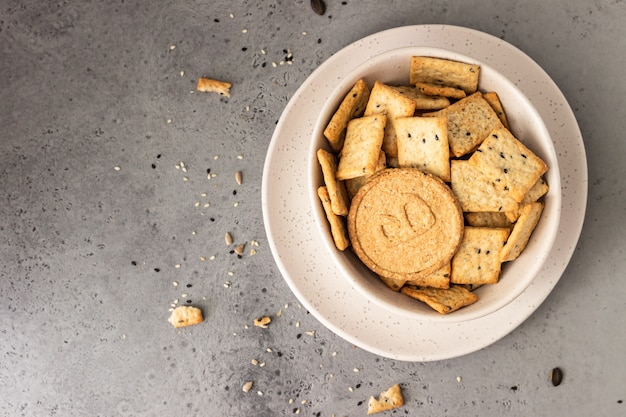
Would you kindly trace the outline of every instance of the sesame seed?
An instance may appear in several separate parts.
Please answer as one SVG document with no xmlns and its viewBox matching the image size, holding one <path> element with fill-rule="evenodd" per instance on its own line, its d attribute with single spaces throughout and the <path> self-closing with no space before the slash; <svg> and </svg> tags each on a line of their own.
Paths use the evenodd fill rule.
<svg viewBox="0 0 626 417">
<path fill-rule="evenodd" d="M 170 50 L 174 50 L 176 47 L 176 45 L 171 45 L 170 48 Z"/>
<path fill-rule="evenodd" d="M 177 287 L 178 286 L 178 282 L 177 281 L 173 281 L 172 283 L 174 287 Z"/>
<path fill-rule="evenodd" d="M 249 392 L 252 387 L 253 387 L 253 382 L 251 381 L 247 381 L 242 387 L 243 392 Z"/>
<path fill-rule="evenodd" d="M 114 170 L 119 171 L 121 170 L 121 167 L 120 166 L 116 166 L 115 165 Z"/>
<path fill-rule="evenodd" d="M 225 235 L 225 241 L 227 245 L 231 245 L 233 243 L 233 239 L 231 234 L 227 232 Z"/>
</svg>

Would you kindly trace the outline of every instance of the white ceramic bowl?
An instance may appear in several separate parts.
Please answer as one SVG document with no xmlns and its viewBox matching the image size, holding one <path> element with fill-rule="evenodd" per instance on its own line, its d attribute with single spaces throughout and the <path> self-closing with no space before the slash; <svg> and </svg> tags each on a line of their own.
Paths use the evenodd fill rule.
<svg viewBox="0 0 626 417">
<path fill-rule="evenodd" d="M 318 228 L 326 245 L 326 251 L 321 251 L 319 256 L 330 256 L 337 265 L 343 276 L 369 300 L 390 310 L 420 320 L 446 322 L 458 322 L 470 320 L 493 313 L 518 297 L 533 281 L 550 253 L 558 231 L 561 212 L 561 185 L 557 158 L 551 138 L 541 117 L 529 101 L 514 84 L 515 80 L 509 80 L 487 65 L 470 57 L 443 49 L 427 47 L 406 47 L 386 52 L 359 66 L 343 79 L 338 79 L 336 88 L 323 105 L 311 139 L 309 153 L 309 196 Z M 342 252 L 335 248 L 325 214 L 316 192 L 318 187 L 324 183 L 315 152 L 321 147 L 329 149 L 323 130 L 346 94 L 359 78 L 364 78 L 371 87 L 376 80 L 393 85 L 409 85 L 410 57 L 415 55 L 440 57 L 480 65 L 479 90 L 497 92 L 506 112 L 513 134 L 547 163 L 548 169 L 545 178 L 551 190 L 544 196 L 545 207 L 541 218 L 526 248 L 517 260 L 503 264 L 499 283 L 481 287 L 476 290 L 479 300 L 475 303 L 447 315 L 441 315 L 426 305 L 405 295 L 391 290 L 371 271 L 367 268 L 349 248 Z"/>
</svg>

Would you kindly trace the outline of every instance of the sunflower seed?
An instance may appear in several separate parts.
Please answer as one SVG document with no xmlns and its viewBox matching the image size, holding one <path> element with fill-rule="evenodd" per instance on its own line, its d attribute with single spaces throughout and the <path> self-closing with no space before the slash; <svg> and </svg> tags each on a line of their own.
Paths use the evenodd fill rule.
<svg viewBox="0 0 626 417">
<path fill-rule="evenodd" d="M 233 239 L 230 233 L 227 232 L 225 235 L 225 241 L 227 245 L 231 245 L 233 243 Z"/>
<path fill-rule="evenodd" d="M 242 183 L 242 173 L 241 171 L 237 171 L 235 175 L 235 178 L 238 185 L 241 185 Z"/>
<path fill-rule="evenodd" d="M 311 7 L 316 14 L 320 15 L 324 15 L 326 6 L 323 0 L 311 0 L 310 5 L 311 3 Z"/>
<path fill-rule="evenodd" d="M 563 378 L 563 374 L 560 368 L 556 367 L 551 370 L 550 375 L 550 379 L 552 383 L 553 386 L 557 386 L 561 384 Z"/>
</svg>

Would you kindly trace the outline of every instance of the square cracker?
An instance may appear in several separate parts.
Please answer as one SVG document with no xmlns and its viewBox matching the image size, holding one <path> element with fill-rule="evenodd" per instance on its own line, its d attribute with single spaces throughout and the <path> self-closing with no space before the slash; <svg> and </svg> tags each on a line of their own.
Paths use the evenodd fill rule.
<svg viewBox="0 0 626 417">
<path fill-rule="evenodd" d="M 396 384 L 380 394 L 378 400 L 372 396 L 368 402 L 368 409 L 367 413 L 368 415 L 401 407 L 405 403 L 402 394 L 400 384 Z"/>
<path fill-rule="evenodd" d="M 344 182 L 336 179 L 337 163 L 337 159 L 335 155 L 323 149 L 319 149 L 317 152 L 317 156 L 321 167 L 325 185 L 326 185 L 330 200 L 332 209 L 335 214 L 343 216 L 347 216 L 349 209 L 349 200 L 347 191 Z"/>
<path fill-rule="evenodd" d="M 450 144 L 451 152 L 454 157 L 460 157 L 476 149 L 482 142 L 497 126 L 501 125 L 500 120 L 495 112 L 488 102 L 483 98 L 481 93 L 477 92 L 469 96 L 458 101 L 446 108 L 435 112 L 424 114 L 427 117 L 447 117 L 448 139 Z"/>
<path fill-rule="evenodd" d="M 452 260 L 451 283 L 456 284 L 494 284 L 498 282 L 501 270 L 501 253 L 511 230 L 507 228 L 497 228 L 465 227 L 463 239 L 459 248 Z"/>
<path fill-rule="evenodd" d="M 377 80 L 372 89 L 364 114 L 366 116 L 384 113 L 387 117 L 387 121 L 382 148 L 389 158 L 397 156 L 397 149 L 395 127 L 395 119 L 399 117 L 404 117 L 413 116 L 416 106 L 415 101 L 405 96 L 395 89 Z"/>
<path fill-rule="evenodd" d="M 471 64 L 434 57 L 414 56 L 411 58 L 410 71 L 410 84 L 415 84 L 421 82 L 452 87 L 464 90 L 467 94 L 471 94 L 477 91 L 480 68 L 479 65 Z"/>
<path fill-rule="evenodd" d="M 512 261 L 518 257 L 528 244 L 531 235 L 540 219 L 544 205 L 542 202 L 533 202 L 522 206 L 519 217 L 513 228 L 505 246 L 502 251 L 501 256 L 502 262 Z"/>
<path fill-rule="evenodd" d="M 339 152 L 342 148 L 345 137 L 346 130 L 348 122 L 354 118 L 362 116 L 369 98 L 370 90 L 367 84 L 363 79 L 359 79 L 344 98 L 323 132 L 331 147 L 335 152 Z"/>
<path fill-rule="evenodd" d="M 508 212 L 518 210 L 519 204 L 502 190 L 496 186 L 494 182 L 488 178 L 466 160 L 451 160 L 451 187 L 459 202 L 464 212 Z"/>
<path fill-rule="evenodd" d="M 533 202 L 537 201 L 549 191 L 549 187 L 543 177 L 536 182 L 526 194 L 523 199 L 521 203 L 526 203 Z"/>
<path fill-rule="evenodd" d="M 328 220 L 332 237 L 336 247 L 342 251 L 351 245 L 344 217 L 336 215 L 332 210 L 331 204 L 327 189 L 324 185 L 318 188 L 318 196 L 322 204 Z"/>
<path fill-rule="evenodd" d="M 507 193 L 515 200 L 520 202 L 531 188 L 547 170 L 547 164 L 537 156 L 512 135 L 509 131 L 501 125 L 492 130 L 492 131 L 468 161 L 496 184 L 499 188 Z"/>
<path fill-rule="evenodd" d="M 415 85 L 416 89 L 421 93 L 428 96 L 437 96 L 448 97 L 454 99 L 461 99 L 467 96 L 465 91 L 461 89 L 447 86 L 438 85 L 422 82 L 416 82 Z"/>
<path fill-rule="evenodd" d="M 415 86 L 389 86 L 399 92 L 403 95 L 415 101 L 416 106 L 415 110 L 439 110 L 449 106 L 451 101 L 446 97 L 434 95 L 428 95 L 421 93 Z"/>
<path fill-rule="evenodd" d="M 452 286 L 448 289 L 426 288 L 418 288 L 407 286 L 402 288 L 401 292 L 417 300 L 424 302 L 432 308 L 441 314 L 447 314 L 457 310 L 465 306 L 473 304 L 478 300 L 478 296 L 465 288 L 460 286 Z"/>
<path fill-rule="evenodd" d="M 413 167 L 437 176 L 446 182 L 450 182 L 450 171 L 449 148 L 447 130 L 447 119 L 443 117 L 409 117 L 395 119 L 398 153 L 398 161 L 400 168 Z"/>
<path fill-rule="evenodd" d="M 483 98 L 489 103 L 496 113 L 504 127 L 510 130 L 510 128 L 507 117 L 502 104 L 497 93 L 495 92 L 488 92 L 483 94 Z"/>
<path fill-rule="evenodd" d="M 437 288 L 441 289 L 445 289 L 450 287 L 450 280 L 451 264 L 447 263 L 442 267 L 429 275 L 416 280 L 414 279 L 406 281 L 406 285 L 411 285 L 416 286 Z"/>
<path fill-rule="evenodd" d="M 336 177 L 340 180 L 345 180 L 375 173 L 383 140 L 387 118 L 384 114 L 377 114 L 351 120 L 348 124 L 345 141 L 340 156 Z"/>
</svg>

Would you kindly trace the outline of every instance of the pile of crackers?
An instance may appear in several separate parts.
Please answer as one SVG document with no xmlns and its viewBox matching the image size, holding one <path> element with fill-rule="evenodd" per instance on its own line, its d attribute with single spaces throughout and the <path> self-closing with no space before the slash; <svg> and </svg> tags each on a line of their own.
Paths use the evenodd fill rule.
<svg viewBox="0 0 626 417">
<path fill-rule="evenodd" d="M 358 209 L 350 205 L 362 186 L 386 169 L 416 169 L 441 179 L 450 187 L 463 213 L 464 225 L 458 248 L 450 260 L 417 285 L 409 279 L 380 277 L 390 288 L 424 302 L 440 313 L 447 314 L 479 300 L 473 290 L 483 285 L 498 283 L 503 263 L 515 260 L 525 248 L 541 216 L 544 206 L 542 198 L 550 189 L 543 177 L 548 168 L 545 162 L 524 145 L 510 130 L 506 114 L 496 91 L 481 92 L 478 85 L 480 66 L 436 57 L 412 56 L 410 65 L 409 86 L 388 85 L 377 80 L 371 87 L 362 79 L 358 80 L 344 98 L 324 130 L 328 145 L 317 152 L 325 184 L 317 190 L 329 222 L 332 237 L 337 248 L 342 251 L 350 247 L 351 237 L 348 231 L 347 222 L 351 212 Z M 412 256 L 409 252 L 397 256 Z"/>
</svg>

